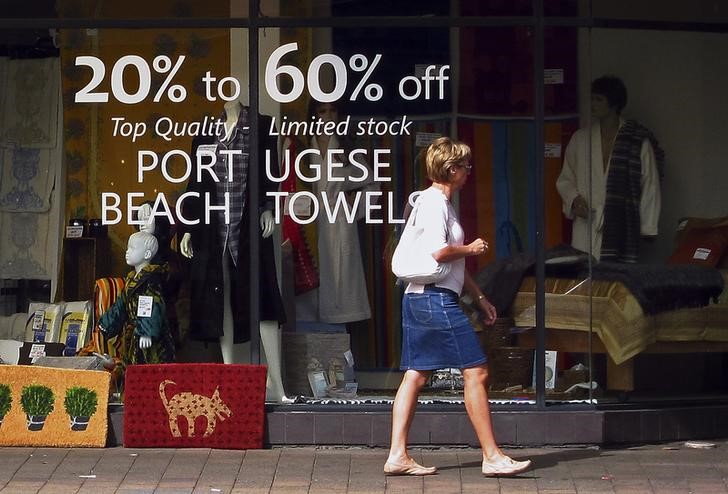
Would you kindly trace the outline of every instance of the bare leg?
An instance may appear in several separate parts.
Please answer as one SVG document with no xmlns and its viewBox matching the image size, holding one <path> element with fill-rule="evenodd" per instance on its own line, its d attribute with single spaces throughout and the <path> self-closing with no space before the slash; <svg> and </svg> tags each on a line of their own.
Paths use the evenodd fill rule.
<svg viewBox="0 0 728 494">
<path fill-rule="evenodd" d="M 233 340 L 234 342 L 234 335 L 233 318 L 230 303 L 230 294 L 231 290 L 230 281 L 230 275 L 227 266 L 227 260 L 223 254 L 222 262 L 223 270 L 223 334 L 220 338 L 220 344 L 223 361 L 225 364 L 240 363 L 236 361 Z"/>
<path fill-rule="evenodd" d="M 482 448 L 484 459 L 489 459 L 496 458 L 503 455 L 498 446 L 495 439 L 492 424 L 487 393 L 487 387 L 488 369 L 486 365 L 474 367 L 462 370 L 464 381 L 464 398 L 466 410 L 473 426 Z"/>
<path fill-rule="evenodd" d="M 279 403 L 293 402 L 286 397 L 282 380 L 281 336 L 281 330 L 277 321 L 260 321 L 260 339 L 263 352 L 267 365 L 267 384 L 266 401 L 270 401 Z"/>
<path fill-rule="evenodd" d="M 234 344 L 234 330 L 233 315 L 230 300 L 231 292 L 230 273 L 226 266 L 227 260 L 223 255 L 223 336 L 220 337 L 220 344 L 223 363 L 228 364 L 241 364 L 250 363 L 250 343 Z"/>
<path fill-rule="evenodd" d="M 408 434 L 414 415 L 418 397 L 421 390 L 424 386 L 431 372 L 427 371 L 407 370 L 398 389 L 393 405 L 392 416 L 392 426 L 391 443 L 388 461 L 403 464 L 412 461 L 407 452 L 407 442 Z"/>
<path fill-rule="evenodd" d="M 530 460 L 522 461 L 515 461 L 503 453 L 498 446 L 494 435 L 487 393 L 488 368 L 485 364 L 477 367 L 463 369 L 464 387 L 464 397 L 466 410 L 480 442 L 483 454 L 483 464 L 482 468 L 483 474 L 487 476 L 512 475 L 525 470 L 531 465 Z"/>
</svg>

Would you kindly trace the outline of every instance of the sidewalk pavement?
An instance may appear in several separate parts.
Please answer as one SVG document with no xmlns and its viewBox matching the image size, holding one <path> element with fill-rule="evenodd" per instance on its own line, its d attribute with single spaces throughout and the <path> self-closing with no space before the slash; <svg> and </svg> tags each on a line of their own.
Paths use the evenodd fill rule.
<svg viewBox="0 0 728 494">
<path fill-rule="evenodd" d="M 0 448 L 0 493 L 229 493 L 434 493 L 550 493 L 728 493 L 728 438 L 707 442 L 716 445 L 710 449 L 688 448 L 684 442 L 642 445 L 613 449 L 589 447 L 506 449 L 506 453 L 518 459 L 531 458 L 535 468 L 514 478 L 484 478 L 480 473 L 481 452 L 468 448 L 432 448 L 411 450 L 416 460 L 439 467 L 440 474 L 427 477 L 385 477 L 381 471 L 388 452 L 380 448 L 331 447 L 292 447 L 243 451 L 196 449 L 136 449 Z"/>
</svg>

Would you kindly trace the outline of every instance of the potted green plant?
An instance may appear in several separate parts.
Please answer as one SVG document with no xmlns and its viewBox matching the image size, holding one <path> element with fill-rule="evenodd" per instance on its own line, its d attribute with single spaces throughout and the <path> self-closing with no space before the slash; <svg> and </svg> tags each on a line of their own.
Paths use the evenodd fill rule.
<svg viewBox="0 0 728 494">
<path fill-rule="evenodd" d="M 47 416 L 53 411 L 55 398 L 51 389 L 46 386 L 40 385 L 30 385 L 23 388 L 21 392 L 21 406 L 27 416 L 28 430 L 33 431 L 38 431 L 42 430 Z"/>
<path fill-rule="evenodd" d="M 64 402 L 64 406 L 71 419 L 71 430 L 78 431 L 86 430 L 90 417 L 96 412 L 98 401 L 96 392 L 90 389 L 82 387 L 71 387 L 66 392 Z"/>
<path fill-rule="evenodd" d="M 12 397 L 11 388 L 6 384 L 0 384 L 0 425 L 1 427 L 4 418 L 11 408 L 12 401 Z"/>
</svg>

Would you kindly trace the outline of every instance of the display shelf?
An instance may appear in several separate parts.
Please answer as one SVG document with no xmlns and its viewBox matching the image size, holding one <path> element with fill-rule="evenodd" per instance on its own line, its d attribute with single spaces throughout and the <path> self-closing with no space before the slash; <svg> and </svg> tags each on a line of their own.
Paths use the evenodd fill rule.
<svg viewBox="0 0 728 494">
<path fill-rule="evenodd" d="M 63 242 L 63 267 L 61 292 L 63 301 L 86 300 L 93 300 L 95 280 L 109 275 L 109 260 L 110 254 L 108 238 L 82 237 L 80 238 L 65 238 Z"/>
</svg>

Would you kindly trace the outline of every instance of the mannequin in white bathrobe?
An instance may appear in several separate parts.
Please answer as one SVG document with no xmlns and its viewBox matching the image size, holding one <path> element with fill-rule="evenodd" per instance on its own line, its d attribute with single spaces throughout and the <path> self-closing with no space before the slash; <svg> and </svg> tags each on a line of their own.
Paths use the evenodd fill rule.
<svg viewBox="0 0 728 494">
<path fill-rule="evenodd" d="M 626 121 L 619 116 L 626 101 L 626 89 L 623 101 L 612 101 L 605 95 L 592 92 L 591 110 L 594 121 L 590 128 L 579 129 L 572 137 L 566 149 L 561 173 L 557 180 L 556 185 L 563 202 L 563 212 L 567 218 L 572 219 L 572 247 L 591 253 L 596 259 L 600 259 L 601 251 L 607 179 L 614 141 L 620 128 Z M 640 155 L 642 168 L 642 188 L 639 207 L 641 236 L 657 236 L 661 201 L 658 172 L 653 148 L 649 140 L 645 139 L 642 144 Z"/>
</svg>

